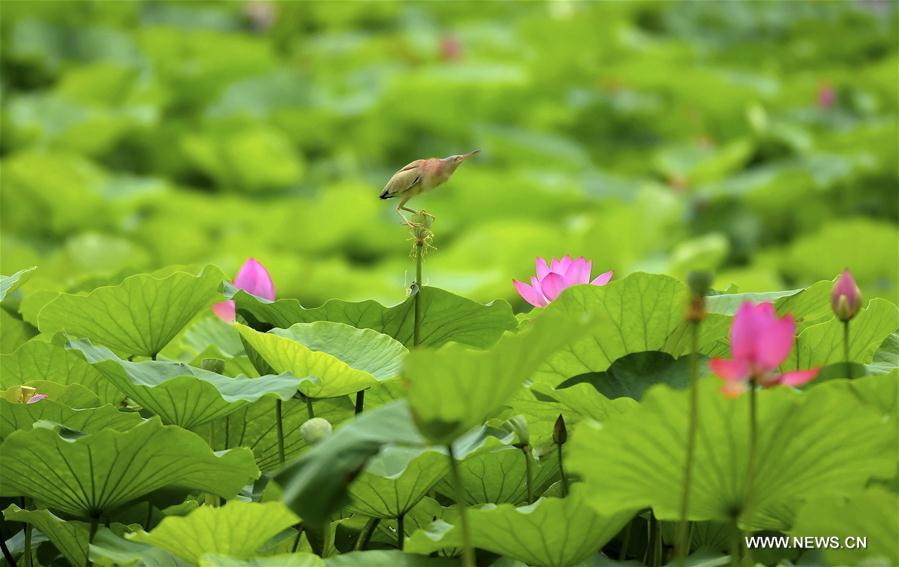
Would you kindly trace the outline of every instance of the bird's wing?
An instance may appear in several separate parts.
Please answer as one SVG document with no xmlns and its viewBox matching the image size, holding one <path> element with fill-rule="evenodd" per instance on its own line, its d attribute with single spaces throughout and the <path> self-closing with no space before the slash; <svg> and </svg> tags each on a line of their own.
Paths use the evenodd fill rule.
<svg viewBox="0 0 899 567">
<path fill-rule="evenodd" d="M 408 164 L 396 172 L 385 185 L 382 195 L 395 195 L 400 194 L 410 189 L 421 181 L 419 167 L 423 160 L 417 160 Z"/>
</svg>

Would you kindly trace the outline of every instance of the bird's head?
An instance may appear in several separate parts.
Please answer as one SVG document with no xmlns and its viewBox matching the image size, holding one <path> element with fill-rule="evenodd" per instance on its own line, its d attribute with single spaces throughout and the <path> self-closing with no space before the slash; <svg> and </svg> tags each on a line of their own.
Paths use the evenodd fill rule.
<svg viewBox="0 0 899 567">
<path fill-rule="evenodd" d="M 446 158 L 443 158 L 443 162 L 450 167 L 451 171 L 456 169 L 461 163 L 467 159 L 472 157 L 481 152 L 478 148 L 474 150 L 464 154 L 453 155 Z"/>
</svg>

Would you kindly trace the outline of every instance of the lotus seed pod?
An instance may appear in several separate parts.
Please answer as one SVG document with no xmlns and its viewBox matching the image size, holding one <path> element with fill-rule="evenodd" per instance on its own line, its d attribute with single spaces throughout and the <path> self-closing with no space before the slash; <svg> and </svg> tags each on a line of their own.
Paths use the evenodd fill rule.
<svg viewBox="0 0 899 567">
<path fill-rule="evenodd" d="M 302 435 L 305 441 L 310 445 L 314 445 L 320 442 L 330 435 L 332 431 L 332 426 L 328 421 L 322 418 L 314 417 L 303 423 L 300 429 Z"/>
</svg>

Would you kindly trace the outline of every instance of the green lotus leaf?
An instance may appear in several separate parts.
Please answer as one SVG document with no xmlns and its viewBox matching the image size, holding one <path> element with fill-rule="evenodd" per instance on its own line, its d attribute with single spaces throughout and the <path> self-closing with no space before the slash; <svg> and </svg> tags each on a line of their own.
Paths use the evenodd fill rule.
<svg viewBox="0 0 899 567">
<path fill-rule="evenodd" d="M 354 552 L 328 557 L 325 562 L 327 567 L 451 567 L 456 565 L 455 561 L 443 558 L 434 558 L 405 554 L 398 550 L 373 550 L 369 551 Z"/>
<path fill-rule="evenodd" d="M 521 449 L 507 445 L 503 445 L 494 440 L 489 443 L 489 450 L 470 455 L 459 462 L 459 471 L 463 487 L 463 497 L 466 505 L 472 505 L 488 503 L 507 503 L 519 505 L 527 503 L 527 472 L 524 453 Z M 532 483 L 535 500 L 559 474 L 558 462 L 555 452 L 551 452 L 541 459 L 531 457 L 532 473 Z M 437 491 L 451 499 L 455 499 L 455 490 L 450 478 L 446 476 L 436 487 Z"/>
<path fill-rule="evenodd" d="M 354 327 L 371 329 L 390 336 L 409 348 L 413 345 L 414 309 L 414 295 L 394 307 L 386 307 L 374 301 L 352 302 L 330 300 L 320 307 L 306 309 L 297 300 L 285 299 L 269 302 L 242 291 L 236 291 L 233 296 L 239 313 L 257 330 L 267 330 L 272 327 L 288 328 L 297 323 L 308 323 L 316 321 L 328 321 L 348 324 Z M 505 331 L 516 329 L 517 323 L 510 307 L 505 301 L 495 301 L 485 306 L 438 288 L 423 287 L 420 302 L 420 346 L 436 347 L 451 341 L 477 347 L 491 346 Z"/>
<path fill-rule="evenodd" d="M 82 353 L 91 364 L 122 392 L 148 410 L 161 417 L 164 423 L 189 428 L 220 418 L 267 396 L 287 400 L 294 395 L 301 380 L 291 375 L 272 375 L 255 378 L 225 376 L 178 362 L 162 361 L 131 362 L 120 359 L 108 349 L 93 345 L 87 340 L 69 341 L 69 347 Z"/>
<path fill-rule="evenodd" d="M 103 405 L 99 398 L 90 390 L 79 384 L 70 384 L 66 385 L 40 380 L 32 380 L 27 383 L 27 386 L 35 388 L 36 392 L 47 396 L 53 401 L 73 409 L 96 408 Z M 11 401 L 20 401 L 21 393 L 21 387 L 13 387 L 2 391 L 2 398 Z"/>
<path fill-rule="evenodd" d="M 894 332 L 886 338 L 872 357 L 872 362 L 866 366 L 865 370 L 867 374 L 887 374 L 899 367 L 899 332 Z"/>
<path fill-rule="evenodd" d="M 283 554 L 245 559 L 241 559 L 228 556 L 208 554 L 200 558 L 199 567 L 326 567 L 326 561 L 318 556 L 311 553 L 301 553 Z"/>
<path fill-rule="evenodd" d="M 24 510 L 13 504 L 3 511 L 4 520 L 11 522 L 21 522 L 30 524 L 42 532 L 68 561 L 70 565 L 83 565 L 87 564 L 90 524 L 85 522 L 61 519 L 46 509 L 30 510 Z"/>
<path fill-rule="evenodd" d="M 7 354 L 13 352 L 38 334 L 37 329 L 20 319 L 12 315 L 5 309 L 0 309 L 0 354 Z"/>
<path fill-rule="evenodd" d="M 3 301 L 7 295 L 13 292 L 19 287 L 28 281 L 33 273 L 37 266 L 34 266 L 20 270 L 9 276 L 0 275 L 0 301 Z"/>
<path fill-rule="evenodd" d="M 565 499 L 543 498 L 531 505 L 517 508 L 509 504 L 494 505 L 489 504 L 467 512 L 471 529 L 472 542 L 474 546 L 516 559 L 530 565 L 541 567 L 563 567 L 576 565 L 590 557 L 616 535 L 632 516 L 632 512 L 619 512 L 608 516 L 597 514 L 581 497 L 579 485 L 573 485 L 571 495 Z M 405 548 L 408 552 L 426 554 L 448 548 L 458 548 L 461 544 L 461 535 L 458 527 L 439 520 L 425 530 L 419 530 L 408 539 Z"/>
<path fill-rule="evenodd" d="M 887 478 L 896 472 L 895 423 L 885 422 L 878 411 L 847 394 L 841 386 L 823 385 L 803 393 L 782 387 L 758 392 L 758 454 L 749 519 L 744 504 L 749 441 L 749 396 L 729 400 L 721 394 L 718 379 L 704 379 L 699 382 L 699 416 L 689 516 L 693 520 L 732 521 L 734 513 L 742 513 L 742 523 L 756 529 L 786 529 L 803 500 L 819 493 L 839 493 L 861 487 L 872 477 Z M 586 497 L 599 511 L 610 512 L 651 507 L 659 519 L 678 519 L 685 455 L 688 391 L 675 391 L 664 385 L 651 389 L 638 409 L 606 419 L 601 428 L 583 422 L 566 449 L 568 467 L 586 481 Z M 854 381 L 857 387 L 870 378 Z"/>
<path fill-rule="evenodd" d="M 397 444 L 421 447 L 426 443 L 416 429 L 406 401 L 397 401 L 366 412 L 336 428 L 328 438 L 313 447 L 299 459 L 285 468 L 274 477 L 283 490 L 283 501 L 305 521 L 315 525 L 320 525 L 327 520 L 331 512 L 346 502 L 348 485 L 369 459 L 378 453 L 385 444 Z"/>
<path fill-rule="evenodd" d="M 145 274 L 128 277 L 120 285 L 99 287 L 86 295 L 60 294 L 41 310 L 38 317 L 40 330 L 45 333 L 63 331 L 76 337 L 86 338 L 120 353 L 154 357 L 168 344 L 197 313 L 214 299 L 224 277 L 218 268 L 207 267 L 199 275 L 177 272 L 161 277 Z"/>
<path fill-rule="evenodd" d="M 418 349 L 410 353 L 405 362 L 402 375 L 409 382 L 408 399 L 416 422 L 424 435 L 436 444 L 448 444 L 489 417 L 498 410 L 550 355 L 582 336 L 587 328 L 582 315 L 567 317 L 546 313 L 534 319 L 528 329 L 516 334 L 507 334 L 488 350 L 477 350 L 458 344 L 450 344 L 438 349 Z"/>
<path fill-rule="evenodd" d="M 567 289 L 544 310 L 548 313 L 562 313 L 571 318 L 586 312 L 597 322 L 588 335 L 558 351 L 545 362 L 534 377 L 535 381 L 556 385 L 574 376 L 606 370 L 616 360 L 629 353 L 662 349 L 670 336 L 682 321 L 687 298 L 687 291 L 685 285 L 670 277 L 656 274 L 634 273 L 621 280 L 616 280 L 605 286 L 575 286 Z"/>
<path fill-rule="evenodd" d="M 850 342 L 849 361 L 865 364 L 872 362 L 875 353 L 884 341 L 899 328 L 899 307 L 884 299 L 875 298 L 849 323 Z M 792 352 L 783 366 L 788 369 L 817 367 L 844 361 L 844 324 L 836 318 L 831 318 L 828 322 L 810 326 L 799 334 Z"/>
<path fill-rule="evenodd" d="M 0 439 L 4 439 L 16 430 L 31 430 L 35 422 L 43 420 L 55 422 L 68 428 L 86 433 L 93 433 L 108 429 L 119 431 L 125 431 L 143 421 L 139 414 L 131 412 L 122 412 L 108 404 L 97 408 L 73 409 L 51 398 L 32 404 L 12 403 L 6 400 L 0 399 Z"/>
<path fill-rule="evenodd" d="M 631 397 L 622 397 L 611 400 L 599 392 L 592 384 L 584 383 L 579 383 L 563 388 L 552 388 L 546 384 L 534 384 L 531 389 L 549 399 L 556 400 L 560 403 L 580 416 L 602 422 L 614 415 L 625 413 L 632 411 L 640 405 Z"/>
<path fill-rule="evenodd" d="M 448 456 L 445 452 L 437 450 L 411 447 L 387 446 L 378 454 L 369 460 L 364 471 L 350 485 L 349 492 L 352 499 L 351 508 L 367 516 L 383 518 L 394 517 L 407 513 L 449 470 Z"/>
<path fill-rule="evenodd" d="M 233 500 L 221 507 L 202 506 L 184 517 L 166 517 L 150 532 L 139 532 L 130 534 L 125 537 L 136 542 L 149 544 L 162 549 L 193 564 L 198 564 L 201 557 L 207 554 L 218 554 L 240 558 L 249 558 L 270 539 L 298 522 L 299 518 L 279 502 L 258 503 Z"/>
<path fill-rule="evenodd" d="M 305 395 L 312 398 L 323 398 L 347 395 L 398 377 L 403 357 L 408 352 L 404 346 L 387 335 L 368 329 L 360 329 L 344 324 L 325 321 L 312 323 L 298 323 L 287 329 L 276 328 L 267 333 L 261 333 L 243 325 L 236 325 L 242 337 L 276 372 L 289 372 L 299 376 L 310 376 L 316 379 L 303 382 L 298 389 Z"/>
<path fill-rule="evenodd" d="M 192 564 L 162 549 L 150 545 L 128 540 L 108 528 L 100 527 L 90 544 L 90 558 L 94 565 L 109 567 L 190 567 Z"/>
<path fill-rule="evenodd" d="M 846 496 L 829 497 L 823 496 L 810 500 L 800 509 L 793 527 L 790 531 L 791 536 L 806 536 L 826 538 L 836 538 L 840 546 L 831 546 L 821 551 L 830 565 L 899 565 L 899 548 L 895 545 L 899 538 L 899 495 L 880 486 L 871 486 L 864 491 Z M 859 537 L 865 538 L 864 547 L 860 547 Z"/>
<path fill-rule="evenodd" d="M 175 426 L 164 426 L 158 418 L 152 418 L 125 431 L 105 430 L 87 434 L 77 432 L 49 422 L 37 422 L 32 430 L 12 432 L 0 446 L 0 496 L 29 496 L 42 502 L 52 509 L 83 518 L 94 516 L 162 488 L 203 490 L 229 499 L 259 474 L 249 449 L 240 448 L 214 454 L 199 436 Z"/>
<path fill-rule="evenodd" d="M 78 384 L 93 391 L 102 402 L 116 404 L 121 402 L 125 397 L 92 366 L 87 362 L 82 354 L 51 342 L 35 340 L 24 344 L 10 354 L 0 355 L 0 387 L 6 388 L 39 380 L 51 381 L 61 384 Z"/>
<path fill-rule="evenodd" d="M 609 399 L 628 397 L 639 401 L 647 389 L 656 384 L 663 383 L 679 389 L 685 388 L 688 382 L 689 366 L 689 355 L 675 359 L 668 353 L 656 351 L 650 351 L 629 354 L 615 361 L 606 371 L 575 376 L 560 384 L 557 388 L 562 389 L 581 383 L 591 384 L 599 393 Z"/>
</svg>

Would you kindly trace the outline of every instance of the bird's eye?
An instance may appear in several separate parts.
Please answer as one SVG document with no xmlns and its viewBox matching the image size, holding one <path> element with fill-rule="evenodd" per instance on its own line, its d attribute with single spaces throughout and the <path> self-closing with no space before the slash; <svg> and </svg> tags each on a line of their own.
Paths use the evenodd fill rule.
<svg viewBox="0 0 899 567">
<path fill-rule="evenodd" d="M 458 162 L 462 161 L 462 156 L 455 156 L 455 161 Z"/>
</svg>

